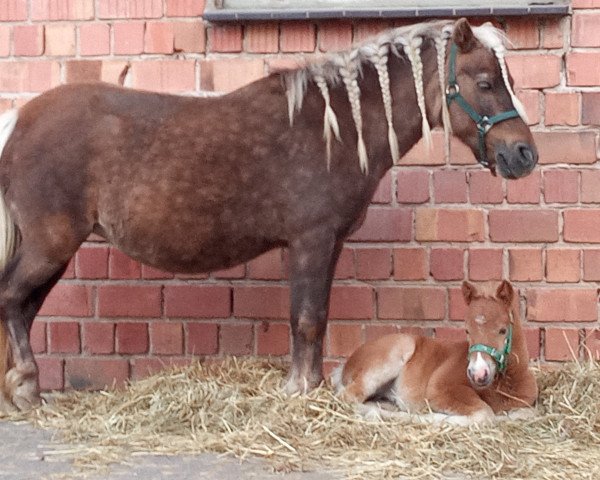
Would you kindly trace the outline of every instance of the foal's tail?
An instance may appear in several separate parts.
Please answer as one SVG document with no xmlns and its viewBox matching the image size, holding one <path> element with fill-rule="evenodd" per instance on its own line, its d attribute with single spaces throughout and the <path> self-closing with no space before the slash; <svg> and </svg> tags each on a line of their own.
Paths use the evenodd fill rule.
<svg viewBox="0 0 600 480">
<path fill-rule="evenodd" d="M 11 216 L 7 206 L 4 200 L 3 192 L 0 191 L 0 271 L 3 270 L 8 260 L 13 256 L 17 242 L 17 230 Z M 18 110 L 14 109 L 6 112 L 0 116 L 0 161 L 5 146 L 14 130 L 18 119 Z"/>
</svg>

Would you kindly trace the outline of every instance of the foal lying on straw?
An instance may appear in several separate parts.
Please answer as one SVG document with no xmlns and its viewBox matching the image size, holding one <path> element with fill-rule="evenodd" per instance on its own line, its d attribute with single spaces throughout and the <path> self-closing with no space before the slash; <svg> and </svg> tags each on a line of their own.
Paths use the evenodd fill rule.
<svg viewBox="0 0 600 480">
<path fill-rule="evenodd" d="M 510 282 L 502 281 L 495 290 L 481 290 L 467 281 L 462 284 L 462 293 L 468 306 L 465 317 L 468 341 L 454 342 L 405 334 L 391 334 L 366 343 L 357 349 L 343 366 L 332 373 L 332 381 L 342 399 L 351 402 L 363 403 L 371 399 L 386 399 L 405 412 L 419 411 L 425 407 L 450 416 L 429 416 L 434 420 L 441 417 L 450 422 L 464 425 L 494 421 L 495 414 L 534 405 L 537 395 L 536 379 L 528 368 L 528 353 L 519 317 L 517 300 Z M 375 412 L 384 416 L 395 416 L 376 406 Z M 374 410 L 365 410 L 371 415 Z"/>
</svg>

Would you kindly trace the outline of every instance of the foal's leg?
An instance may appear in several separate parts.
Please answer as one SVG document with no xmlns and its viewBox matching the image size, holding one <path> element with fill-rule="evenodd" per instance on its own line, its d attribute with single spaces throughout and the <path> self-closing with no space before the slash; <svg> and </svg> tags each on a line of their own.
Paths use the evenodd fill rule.
<svg viewBox="0 0 600 480">
<path fill-rule="evenodd" d="M 491 407 L 480 398 L 472 387 L 464 385 L 449 385 L 445 387 L 436 386 L 428 390 L 427 397 L 430 406 L 434 412 L 441 412 L 449 415 L 445 421 L 455 424 L 464 426 L 474 424 L 491 423 L 495 417 L 494 412 Z"/>
<path fill-rule="evenodd" d="M 334 270 L 343 242 L 337 239 L 330 229 L 322 229 L 304 234 L 290 243 L 291 277 L 291 323 L 293 340 L 292 365 L 285 389 L 289 393 L 304 392 L 318 385 L 322 380 L 322 348 L 326 325 L 331 284 Z"/>
</svg>

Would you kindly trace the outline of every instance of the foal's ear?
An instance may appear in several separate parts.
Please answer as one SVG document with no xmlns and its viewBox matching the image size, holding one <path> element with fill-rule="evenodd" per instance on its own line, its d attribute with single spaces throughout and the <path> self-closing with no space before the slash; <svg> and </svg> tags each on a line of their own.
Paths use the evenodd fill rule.
<svg viewBox="0 0 600 480">
<path fill-rule="evenodd" d="M 476 44 L 476 40 L 474 34 L 470 25 L 466 18 L 461 18 L 455 23 L 453 31 L 452 40 L 457 46 L 461 53 L 466 53 L 470 52 L 474 48 Z"/>
<path fill-rule="evenodd" d="M 513 299 L 514 295 L 514 291 L 512 286 L 509 281 L 503 280 L 497 289 L 496 293 L 496 297 L 507 306 L 511 306 Z"/>
<path fill-rule="evenodd" d="M 467 281 L 463 281 L 461 289 L 466 304 L 469 305 L 478 295 L 476 287 L 474 285 Z"/>
</svg>

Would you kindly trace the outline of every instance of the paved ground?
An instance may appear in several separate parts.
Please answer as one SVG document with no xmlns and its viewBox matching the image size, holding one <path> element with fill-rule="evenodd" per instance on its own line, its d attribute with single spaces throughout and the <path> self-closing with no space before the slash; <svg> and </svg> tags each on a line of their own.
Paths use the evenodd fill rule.
<svg viewBox="0 0 600 480">
<path fill-rule="evenodd" d="M 167 479 L 186 480 L 249 480 L 253 479 L 270 480 L 336 480 L 332 475 L 313 473 L 297 473 L 282 475 L 269 473 L 259 461 L 239 463 L 236 459 L 219 457 L 209 454 L 195 456 L 137 456 L 130 459 L 128 465 L 120 465 L 112 467 L 109 473 L 87 477 L 91 480 L 128 480 L 132 479 L 157 480 Z M 70 463 L 59 456 L 44 455 L 44 452 L 52 452 L 51 432 L 36 429 L 27 424 L 18 424 L 0 421 L 0 480 L 47 480 L 77 478 L 72 475 L 78 472 Z"/>
</svg>

